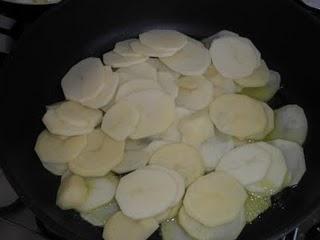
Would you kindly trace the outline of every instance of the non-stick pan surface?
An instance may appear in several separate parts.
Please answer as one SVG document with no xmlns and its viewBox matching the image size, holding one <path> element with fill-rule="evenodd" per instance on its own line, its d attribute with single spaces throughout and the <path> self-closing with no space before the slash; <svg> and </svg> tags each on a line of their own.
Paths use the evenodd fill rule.
<svg viewBox="0 0 320 240">
<path fill-rule="evenodd" d="M 136 37 L 139 32 L 154 28 L 173 28 L 200 39 L 222 29 L 228 29 L 250 38 L 256 45 L 271 69 L 281 72 L 283 86 L 272 104 L 274 108 L 289 103 L 297 103 L 305 109 L 309 123 L 309 133 L 305 148 L 308 171 L 297 188 L 288 190 L 276 197 L 274 207 L 266 212 L 261 218 L 245 228 L 239 239 L 243 240 L 274 239 L 291 230 L 320 206 L 320 195 L 319 184 L 320 180 L 319 119 L 319 89 L 320 25 L 291 2 L 283 0 L 244 0 L 240 1 L 218 0 L 200 0 L 188 2 L 176 0 L 164 1 L 139 1 L 75 0 L 65 2 L 43 16 L 25 33 L 10 60 L 4 78 L 1 82 L 4 93 L 4 101 L 1 109 L 2 127 L 4 132 L 1 136 L 1 159 L 6 173 L 10 181 L 22 199 L 36 214 L 56 232 L 67 239 L 93 240 L 101 238 L 101 230 L 84 222 L 72 211 L 61 211 L 55 204 L 56 191 L 59 184 L 59 178 L 52 175 L 43 168 L 33 149 L 37 135 L 44 127 L 41 123 L 41 118 L 45 111 L 45 105 L 62 100 L 63 96 L 60 86 L 60 80 L 69 68 L 78 61 L 89 56 L 99 56 L 112 48 L 115 42 L 131 37 Z M 161 239 L 155 234 L 151 239 Z"/>
</svg>

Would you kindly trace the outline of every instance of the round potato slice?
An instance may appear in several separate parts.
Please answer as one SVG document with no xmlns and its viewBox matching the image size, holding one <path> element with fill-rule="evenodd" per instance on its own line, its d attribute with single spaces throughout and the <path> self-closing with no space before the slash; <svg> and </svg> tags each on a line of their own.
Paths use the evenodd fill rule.
<svg viewBox="0 0 320 240">
<path fill-rule="evenodd" d="M 226 94 L 219 97 L 214 101 L 213 101 L 209 107 L 209 112 L 211 119 L 215 125 L 220 131 L 229 135 L 234 136 L 241 139 L 247 138 L 255 134 L 261 133 L 265 128 L 267 124 L 267 117 L 262 105 L 257 101 L 246 96 L 237 94 Z"/>
<path fill-rule="evenodd" d="M 110 103 L 113 98 L 118 87 L 119 82 L 119 78 L 118 74 L 114 74 L 110 66 L 106 66 L 106 75 L 104 83 L 104 86 L 100 93 L 95 97 L 91 99 L 82 102 L 83 105 L 93 108 L 100 108 Z"/>
<path fill-rule="evenodd" d="M 120 85 L 121 85 L 126 82 L 134 80 L 152 80 L 157 81 L 157 71 L 155 67 L 151 64 L 148 62 L 144 62 L 137 64 L 127 67 L 123 67 L 118 69 L 117 72 L 119 74 L 120 78 Z"/>
<path fill-rule="evenodd" d="M 158 76 L 158 82 L 159 84 L 162 88 L 164 92 L 165 92 L 174 98 L 176 98 L 178 95 L 178 87 L 175 82 L 176 79 L 173 76 L 170 72 L 158 72 L 157 78 Z"/>
<path fill-rule="evenodd" d="M 80 136 L 68 137 L 63 137 L 49 133 L 46 129 L 40 133 L 37 139 L 36 145 L 35 146 L 35 150 L 37 154 L 41 161 L 45 163 L 60 164 L 67 163 L 72 160 L 76 158 L 85 147 L 87 144 L 87 137 L 84 135 Z"/>
<path fill-rule="evenodd" d="M 88 135 L 88 142 L 87 146 L 76 158 L 69 162 L 69 168 L 72 172 L 81 176 L 90 177 L 98 177 L 106 175 L 113 168 L 121 162 L 123 158 L 124 148 L 124 141 L 116 141 L 111 138 L 105 134 L 100 130 L 97 129 Z"/>
<path fill-rule="evenodd" d="M 186 45 L 180 50 L 170 57 L 165 57 L 159 58 L 163 63 L 173 70 L 184 75 L 200 75 L 204 73 L 210 64 L 211 62 L 210 56 L 208 50 L 202 46 L 193 42 L 193 41 L 188 40 Z"/>
<path fill-rule="evenodd" d="M 140 38 L 141 43 L 151 48 L 162 51 L 177 51 L 184 47 L 187 43 L 187 39 L 185 35 L 177 31 L 173 30 L 150 30 L 152 31 L 145 32 L 139 35 L 139 40 Z"/>
<path fill-rule="evenodd" d="M 266 114 L 267 118 L 267 124 L 265 128 L 262 132 L 249 137 L 251 139 L 257 140 L 261 140 L 265 138 L 274 128 L 274 113 L 272 109 L 266 103 L 262 103 L 262 105 Z"/>
<path fill-rule="evenodd" d="M 144 151 L 145 151 L 151 156 L 159 149 L 163 146 L 170 144 L 174 143 L 173 142 L 164 140 L 154 140 L 146 146 L 143 150 Z"/>
<path fill-rule="evenodd" d="M 166 210 L 175 201 L 177 192 L 177 184 L 170 174 L 163 170 L 147 168 L 139 169 L 121 178 L 116 194 L 116 198 L 121 210 L 122 210 L 125 215 L 133 219 L 141 219 L 154 216 Z"/>
<path fill-rule="evenodd" d="M 213 40 L 214 40 L 221 37 L 231 36 L 235 36 L 235 37 L 239 36 L 238 34 L 228 30 L 222 30 L 202 40 L 202 44 L 203 43 L 205 47 L 209 49 Z"/>
<path fill-rule="evenodd" d="M 184 207 L 188 215 L 207 227 L 213 227 L 228 223 L 237 217 L 242 210 L 247 197 L 246 191 L 244 189 L 233 177 L 221 172 L 214 172 L 201 177 L 190 186 L 187 191 L 183 203 Z"/>
<path fill-rule="evenodd" d="M 144 62 L 148 59 L 148 57 L 142 56 L 130 56 L 125 57 L 113 51 L 109 51 L 103 55 L 103 62 L 107 65 L 109 65 L 115 68 L 127 67 L 132 65 Z"/>
<path fill-rule="evenodd" d="M 191 76 L 187 77 L 183 77 L 177 80 L 178 84 L 182 82 L 188 82 L 188 88 L 180 88 L 176 100 L 177 105 L 180 106 L 193 110 L 199 110 L 204 108 L 207 107 L 212 100 L 213 98 L 213 87 L 212 83 L 202 76 Z"/>
<path fill-rule="evenodd" d="M 174 120 L 175 110 L 175 106 L 174 101 L 171 97 L 160 90 L 152 89 L 147 90 L 134 93 L 122 99 L 129 101 L 128 102 L 137 109 L 140 115 L 140 118 L 136 130 L 129 136 L 133 139 L 137 139 L 146 137 L 154 135 L 160 133 L 165 130 L 171 125 Z"/>
<path fill-rule="evenodd" d="M 254 46 L 250 40 L 242 37 L 231 36 L 221 37 L 213 41 L 209 50 L 211 55 L 212 61 L 214 65 L 222 76 L 233 79 L 238 79 L 246 77 L 252 74 L 255 69 L 259 66 L 260 62 L 260 53 Z"/>
<path fill-rule="evenodd" d="M 174 55 L 176 51 L 158 50 L 157 50 L 146 45 L 141 43 L 138 39 L 137 41 L 132 42 L 130 45 L 134 52 L 135 52 L 141 55 L 149 57 L 166 57 Z"/>
<path fill-rule="evenodd" d="M 247 77 L 233 80 L 238 84 L 243 87 L 262 87 L 266 85 L 268 83 L 269 79 L 269 72 L 270 72 L 264 60 L 261 60 L 261 63 L 259 67 L 254 70 L 252 74 Z"/>
<path fill-rule="evenodd" d="M 188 145 L 181 143 L 177 143 L 175 144 L 167 144 L 160 148 L 153 154 L 149 163 L 151 165 L 155 165 L 165 167 L 177 171 L 180 175 L 184 177 L 185 183 L 187 187 L 189 185 L 202 175 L 204 174 L 203 160 L 199 152 L 194 148 Z"/>
<path fill-rule="evenodd" d="M 174 71 L 168 67 L 158 59 L 156 58 L 151 58 L 146 61 L 146 62 L 150 64 L 156 69 L 158 73 L 161 72 L 163 72 L 170 73 L 174 79 L 178 79 L 179 78 L 181 74 L 177 72 Z"/>
<path fill-rule="evenodd" d="M 99 58 L 90 57 L 83 60 L 78 63 L 71 68 L 62 79 L 61 84 L 66 99 L 77 101 L 81 102 L 92 98 L 98 95 L 104 86 L 105 74 L 105 68 Z"/>
<path fill-rule="evenodd" d="M 47 170 L 53 174 L 58 176 L 62 176 L 63 174 L 67 172 L 68 168 L 68 164 L 64 163 L 54 163 L 42 162 L 43 167 Z"/>
<path fill-rule="evenodd" d="M 113 51 L 120 55 L 124 56 L 125 57 L 140 57 L 141 55 L 133 51 L 130 45 L 133 42 L 138 40 L 136 39 L 129 39 L 119 42 L 116 43 L 114 48 Z"/>
<path fill-rule="evenodd" d="M 117 166 L 112 169 L 112 171 L 118 174 L 122 174 L 130 172 L 142 167 L 143 167 L 148 163 L 150 159 L 150 155 L 147 151 L 139 150 L 126 150 L 124 154 L 124 159 Z"/>
</svg>

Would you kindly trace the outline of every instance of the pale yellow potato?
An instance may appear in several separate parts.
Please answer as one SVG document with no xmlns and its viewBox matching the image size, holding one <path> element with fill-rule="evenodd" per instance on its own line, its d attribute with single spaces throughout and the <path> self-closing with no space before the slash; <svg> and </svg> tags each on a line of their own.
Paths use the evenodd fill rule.
<svg viewBox="0 0 320 240">
<path fill-rule="evenodd" d="M 149 58 L 145 56 L 123 56 L 113 51 L 106 52 L 108 53 L 103 54 L 103 62 L 107 65 L 109 65 L 113 67 L 114 68 L 128 67 L 132 65 L 137 64 L 144 62 Z"/>
</svg>

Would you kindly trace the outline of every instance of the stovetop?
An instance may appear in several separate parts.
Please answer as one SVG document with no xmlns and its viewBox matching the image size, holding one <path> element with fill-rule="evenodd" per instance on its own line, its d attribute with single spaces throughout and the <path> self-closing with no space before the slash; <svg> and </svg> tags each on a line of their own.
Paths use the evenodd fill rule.
<svg viewBox="0 0 320 240">
<path fill-rule="evenodd" d="M 20 200 L 6 179 L 0 167 L 0 240 L 62 240 L 56 235 L 47 228 Z M 32 6 L 12 4 L 0 0 L 0 75 L 1 73 L 1 67 L 5 62 L 11 48 L 19 38 L 22 32 L 36 20 L 41 14 L 49 9 L 51 5 Z M 292 232 L 279 240 L 320 240 L 320 213 L 315 212 L 313 216 L 308 219 L 301 225 Z M 307 6 L 298 0 L 296 0 L 308 13 L 320 19 L 320 11 Z M 311 5 L 320 7 L 320 0 L 302 0 L 307 3 L 311 3 Z"/>
</svg>

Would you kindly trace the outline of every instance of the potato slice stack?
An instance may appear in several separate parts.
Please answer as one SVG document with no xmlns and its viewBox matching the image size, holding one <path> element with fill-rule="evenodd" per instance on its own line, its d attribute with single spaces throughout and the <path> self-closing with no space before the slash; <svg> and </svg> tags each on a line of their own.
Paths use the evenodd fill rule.
<svg viewBox="0 0 320 240">
<path fill-rule="evenodd" d="M 161 226 L 163 239 L 203 240 L 216 239 L 235 240 L 247 222 L 251 222 L 271 205 L 271 197 L 286 187 L 298 184 L 306 170 L 302 145 L 307 135 L 307 120 L 302 108 L 296 105 L 288 105 L 274 111 L 266 102 L 272 98 L 280 87 L 280 74 L 269 69 L 261 54 L 250 40 L 230 31 L 223 30 L 205 39 L 201 42 L 175 30 L 154 29 L 140 34 L 138 38 L 127 39 L 116 43 L 113 50 L 103 54 L 102 58 L 88 57 L 73 65 L 62 79 L 61 84 L 66 100 L 48 106 L 42 120 L 47 129 L 40 133 L 36 142 L 35 150 L 43 166 L 53 174 L 61 176 L 56 202 L 61 209 L 78 211 L 84 220 L 96 226 L 104 227 L 103 238 L 113 240 L 145 240 Z"/>
</svg>

